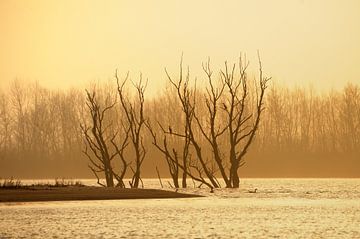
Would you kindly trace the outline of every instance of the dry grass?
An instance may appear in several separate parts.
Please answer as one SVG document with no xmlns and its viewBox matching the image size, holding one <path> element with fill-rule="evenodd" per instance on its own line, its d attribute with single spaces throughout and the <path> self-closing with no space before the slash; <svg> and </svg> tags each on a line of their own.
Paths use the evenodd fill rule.
<svg viewBox="0 0 360 239">
<path fill-rule="evenodd" d="M 16 179 L 12 177 L 9 179 L 1 179 L 0 177 L 0 189 L 24 189 L 34 187 L 42 187 L 46 188 L 50 187 L 51 188 L 68 187 L 72 186 L 73 187 L 82 187 L 86 186 L 81 182 L 82 181 L 69 179 L 61 178 L 62 179 L 56 178 L 53 183 L 47 182 L 42 182 L 34 183 L 30 185 L 24 185 L 21 181 L 20 179 Z"/>
<path fill-rule="evenodd" d="M 4 179 L 4 180 L 0 178 L 0 188 L 7 189 L 9 189 L 14 188 L 14 189 L 23 187 L 21 182 L 22 181 L 18 179 L 14 179 L 12 176 L 10 179 Z"/>
</svg>

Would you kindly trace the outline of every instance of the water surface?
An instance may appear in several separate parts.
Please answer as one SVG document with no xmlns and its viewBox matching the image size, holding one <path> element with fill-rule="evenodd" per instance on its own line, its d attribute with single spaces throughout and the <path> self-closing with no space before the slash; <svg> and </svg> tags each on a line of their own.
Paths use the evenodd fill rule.
<svg viewBox="0 0 360 239">
<path fill-rule="evenodd" d="M 126 200 L 51 202 L 16 203 L 0 204 L 0 238 L 360 238 L 360 179 L 244 179 L 239 189 L 217 189 L 214 193 L 210 193 L 208 189 L 188 189 L 179 191 L 206 195 L 206 198 Z M 159 188 L 158 180 L 144 180 L 146 188 Z M 247 193 L 254 188 L 258 188 L 258 193 Z"/>
</svg>

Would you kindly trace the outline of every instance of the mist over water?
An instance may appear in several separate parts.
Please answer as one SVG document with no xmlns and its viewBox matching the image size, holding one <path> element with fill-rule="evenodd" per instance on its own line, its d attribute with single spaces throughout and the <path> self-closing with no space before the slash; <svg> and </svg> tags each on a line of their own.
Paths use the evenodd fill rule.
<svg viewBox="0 0 360 239">
<path fill-rule="evenodd" d="M 181 192 L 195 193 L 208 196 L 203 198 L 180 199 L 122 200 L 98 201 L 45 202 L 31 203 L 12 203 L 0 205 L 0 238 L 273 238 L 360 238 L 360 179 L 243 179 L 239 189 L 217 189 L 214 193 L 210 193 L 208 189 L 180 189 Z M 152 179 L 147 179 L 143 181 L 147 188 L 160 188 L 159 181 Z M 259 189 L 257 193 L 248 193 L 255 188 Z M 84 181 L 88 184 L 94 181 Z"/>
</svg>

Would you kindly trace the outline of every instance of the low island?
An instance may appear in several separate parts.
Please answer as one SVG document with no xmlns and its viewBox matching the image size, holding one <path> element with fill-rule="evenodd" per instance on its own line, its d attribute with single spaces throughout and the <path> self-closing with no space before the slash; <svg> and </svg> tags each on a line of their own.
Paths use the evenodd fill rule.
<svg viewBox="0 0 360 239">
<path fill-rule="evenodd" d="M 173 198 L 180 198 L 201 197 L 200 195 L 188 194 L 162 190 L 152 189 L 142 189 L 120 188 L 110 188 L 90 186 L 85 186 L 79 187 L 75 186 L 65 187 L 33 187 L 26 187 L 6 189 L 0 189 L 0 202 L 25 202 L 48 201 L 59 201 L 82 200 L 104 200 L 127 199 L 150 199 Z"/>
</svg>

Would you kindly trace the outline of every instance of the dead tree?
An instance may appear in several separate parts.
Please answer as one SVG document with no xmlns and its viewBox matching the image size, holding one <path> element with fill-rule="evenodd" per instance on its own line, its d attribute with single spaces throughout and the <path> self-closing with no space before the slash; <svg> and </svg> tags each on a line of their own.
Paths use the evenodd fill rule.
<svg viewBox="0 0 360 239">
<path fill-rule="evenodd" d="M 268 81 L 271 79 L 263 76 L 261 60 L 259 56 L 259 79 L 255 83 L 255 94 L 256 100 L 254 110 L 251 109 L 251 102 L 249 96 L 248 80 L 246 71 L 249 64 L 240 57 L 239 66 L 239 76 L 235 77 L 235 65 L 230 69 L 225 62 L 225 71 L 221 71 L 222 80 L 225 82 L 227 94 L 227 100 L 223 104 L 223 109 L 227 115 L 227 122 L 229 142 L 230 147 L 229 152 L 230 169 L 229 172 L 231 184 L 226 186 L 235 188 L 239 188 L 239 182 L 238 169 L 245 164 L 244 157 L 253 141 L 261 119 L 261 114 L 264 109 L 264 97 Z"/>
<path fill-rule="evenodd" d="M 225 71 L 220 71 L 220 81 L 218 85 L 213 82 L 212 73 L 209 61 L 203 65 L 203 69 L 207 77 L 208 87 L 204 96 L 206 110 L 207 114 L 201 117 L 195 108 L 196 104 L 195 97 L 195 90 L 192 91 L 189 87 L 189 75 L 184 81 L 182 74 L 182 61 L 180 64 L 180 76 L 178 82 L 174 82 L 167 72 L 168 79 L 176 89 L 182 106 L 188 128 L 188 134 L 181 134 L 170 130 L 166 133 L 180 137 L 188 138 L 196 153 L 198 161 L 193 161 L 189 168 L 196 170 L 199 175 L 204 174 L 209 180 L 213 187 L 219 187 L 220 185 L 215 176 L 216 172 L 221 175 L 227 187 L 231 188 L 235 188 L 239 187 L 239 182 L 238 169 L 245 164 L 244 158 L 254 138 L 260 122 L 261 114 L 264 109 L 264 97 L 267 84 L 270 78 L 263 77 L 261 61 L 259 56 L 259 80 L 254 81 L 255 85 L 253 89 L 256 98 L 254 105 L 252 100 L 249 96 L 249 91 L 247 75 L 246 71 L 249 63 L 245 61 L 240 56 L 239 67 L 239 76 L 235 72 L 236 66 L 235 63 L 230 69 L 225 61 Z M 194 133 L 193 119 L 194 119 L 203 137 L 212 148 L 212 161 L 205 161 L 201 149 L 199 142 Z M 225 124 L 219 117 L 220 110 L 226 115 Z M 228 139 L 228 144 L 219 145 L 220 137 L 223 141 L 226 136 Z M 229 163 L 224 159 L 225 155 L 229 155 Z"/>
<path fill-rule="evenodd" d="M 115 142 L 115 139 L 118 133 L 115 133 L 109 137 L 107 137 L 111 123 L 104 125 L 104 119 L 107 111 L 111 110 L 115 106 L 116 102 L 108 104 L 104 107 L 101 106 L 96 97 L 95 91 L 91 93 L 86 90 L 87 96 L 86 104 L 91 116 L 91 126 L 87 126 L 86 124 L 81 124 L 80 126 L 85 139 L 85 148 L 83 151 L 91 163 L 88 166 L 95 176 L 99 185 L 109 187 L 114 187 L 114 177 L 117 181 L 117 186 L 124 187 L 123 178 L 126 172 L 128 165 L 124 158 L 124 150 L 128 144 L 128 131 L 126 131 L 126 136 L 119 148 Z M 119 173 L 114 172 L 112 162 L 116 157 L 120 158 L 122 165 Z M 104 173 L 106 184 L 101 183 L 99 173 Z M 114 148 L 114 153 L 110 152 L 110 145 Z"/>
<path fill-rule="evenodd" d="M 218 113 L 219 109 L 220 101 L 223 96 L 225 87 L 225 82 L 221 79 L 220 85 L 216 86 L 213 79 L 212 74 L 213 73 L 210 67 L 210 58 L 207 63 L 202 65 L 203 69 L 206 74 L 209 87 L 206 90 L 206 94 L 204 95 L 205 103 L 208 115 L 204 117 L 206 117 L 206 123 L 203 123 L 195 111 L 194 117 L 197 123 L 202 134 L 206 140 L 210 145 L 212 149 L 213 158 L 218 169 L 227 187 L 231 187 L 231 181 L 227 175 L 224 161 L 221 152 L 219 144 L 219 139 L 226 131 L 228 127 L 227 125 L 219 125 L 218 120 Z"/>
<path fill-rule="evenodd" d="M 217 188 L 220 186 L 215 177 L 214 170 L 211 170 L 207 162 L 203 156 L 201 147 L 199 142 L 194 133 L 193 122 L 195 112 L 196 102 L 196 96 L 195 98 L 196 91 L 196 87 L 192 90 L 189 85 L 189 70 L 188 70 L 184 80 L 183 75 L 182 60 L 181 58 L 180 67 L 180 73 L 178 81 L 174 81 L 165 68 L 166 74 L 170 83 L 176 88 L 178 98 L 181 104 L 185 119 L 185 124 L 187 128 L 184 133 L 174 132 L 173 130 L 163 131 L 168 134 L 187 139 L 195 150 L 197 158 L 199 165 L 197 164 L 196 168 L 200 176 L 203 172 L 204 174 L 211 183 L 212 187 Z"/>
<path fill-rule="evenodd" d="M 150 132 L 153 138 L 153 144 L 164 156 L 175 188 L 179 188 L 179 179 L 180 169 L 183 173 L 182 178 L 182 183 L 181 185 L 183 189 L 187 187 L 186 179 L 188 175 L 189 148 L 190 144 L 188 137 L 184 137 L 184 143 L 181 154 L 175 147 L 169 148 L 168 141 L 166 136 L 166 132 L 159 122 L 160 129 L 161 128 L 163 133 L 163 137 L 162 144 L 158 143 L 156 134 L 148 121 L 146 125 Z M 169 132 L 173 132 L 170 126 L 169 128 Z M 185 127 L 185 135 L 187 132 L 187 127 Z"/>
<path fill-rule="evenodd" d="M 171 177 L 175 188 L 179 188 L 179 183 L 178 179 L 179 175 L 179 159 L 178 154 L 175 148 L 172 148 L 172 150 L 169 150 L 166 136 L 164 136 L 162 146 L 157 142 L 156 135 L 149 125 L 147 124 L 153 138 L 153 145 L 164 155 L 169 171 Z"/>
<path fill-rule="evenodd" d="M 115 76 L 117 84 L 117 89 L 121 104 L 122 110 L 124 112 L 128 126 L 129 132 L 129 137 L 135 153 L 135 168 L 130 167 L 133 172 L 132 181 L 131 179 L 130 186 L 133 188 L 138 188 L 141 181 L 141 167 L 146 155 L 146 150 L 143 143 L 143 135 L 142 131 L 144 124 L 145 120 L 144 113 L 144 93 L 146 89 L 147 83 L 144 83 L 142 79 L 142 75 L 140 75 L 140 79 L 138 83 L 132 83 L 136 90 L 136 100 L 132 103 L 125 95 L 125 90 L 124 88 L 125 84 L 129 78 L 129 72 L 121 83 L 116 70 Z"/>
<path fill-rule="evenodd" d="M 202 166 L 197 164 L 191 160 L 191 155 L 190 157 L 189 150 L 190 142 L 188 137 L 184 137 L 184 146 L 182 154 L 183 160 L 179 160 L 179 155 L 176 149 L 174 148 L 169 149 L 166 134 L 172 134 L 170 128 L 169 132 L 164 130 L 164 128 L 160 125 L 164 134 L 162 144 L 158 142 L 156 134 L 152 128 L 148 122 L 147 126 L 153 138 L 153 145 L 165 156 L 174 185 L 177 189 L 179 187 L 178 178 L 180 168 L 186 176 L 188 176 L 194 180 L 200 183 L 200 186 L 205 185 L 209 187 L 209 188 L 213 188 L 213 185 L 206 180 L 203 176 L 203 171 Z M 186 177 L 183 177 L 182 187 L 186 189 Z M 195 170 L 196 174 L 192 172 Z"/>
<path fill-rule="evenodd" d="M 185 136 L 186 136 L 184 139 L 182 155 L 182 163 L 183 167 L 182 169 L 183 173 L 182 178 L 182 188 L 186 188 L 187 186 L 187 175 L 189 174 L 188 169 L 188 164 L 190 157 L 189 149 L 190 147 L 190 141 L 188 135 L 189 131 L 188 129 L 188 125 L 186 124 L 184 128 Z M 194 178 L 193 176 L 192 178 Z"/>
</svg>

